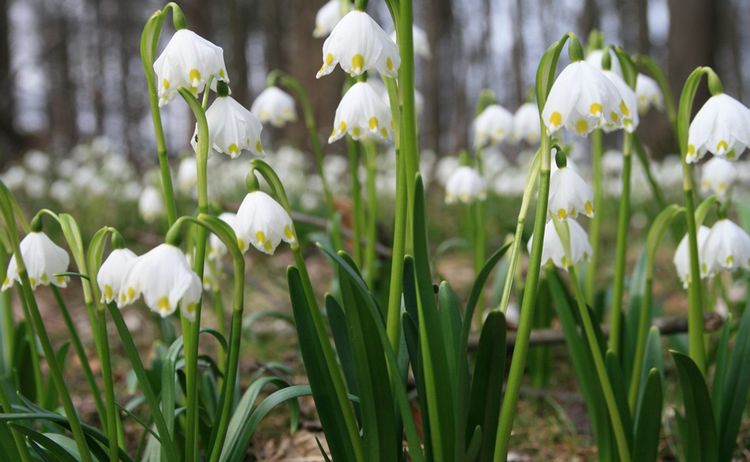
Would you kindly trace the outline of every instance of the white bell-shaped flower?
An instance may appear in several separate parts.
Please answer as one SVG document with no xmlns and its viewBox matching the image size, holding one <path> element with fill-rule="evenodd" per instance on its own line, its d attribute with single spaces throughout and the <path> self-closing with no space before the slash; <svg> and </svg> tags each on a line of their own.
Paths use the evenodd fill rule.
<svg viewBox="0 0 750 462">
<path fill-rule="evenodd" d="M 448 177 L 445 188 L 446 192 L 445 202 L 449 204 L 457 202 L 470 203 L 476 200 L 484 200 L 486 197 L 486 182 L 479 174 L 476 169 L 466 166 L 460 166 L 454 170 L 452 174 Z"/>
<path fill-rule="evenodd" d="M 138 209 L 145 222 L 152 222 L 163 215 L 165 211 L 164 205 L 161 193 L 158 189 L 149 185 L 144 187 L 138 199 Z"/>
<path fill-rule="evenodd" d="M 373 138 L 384 140 L 389 138 L 392 125 L 391 113 L 388 106 L 377 93 L 373 86 L 366 82 L 357 82 L 344 94 L 335 114 L 333 130 L 327 142 L 332 143 L 340 139 L 347 133 L 355 140 Z"/>
<path fill-rule="evenodd" d="M 412 37 L 414 52 L 415 55 L 426 59 L 431 59 L 431 50 L 426 32 L 422 29 L 414 25 L 412 29 Z M 397 32 L 393 31 L 391 34 L 391 39 L 397 44 Z"/>
<path fill-rule="evenodd" d="M 613 83 L 606 77 L 604 73 L 585 61 L 576 61 L 565 67 L 554 82 L 542 112 L 543 121 L 551 134 L 565 125 L 569 130 L 582 136 L 586 136 L 593 130 L 602 126 L 609 121 L 616 122 L 622 120 L 622 111 L 620 107 L 622 100 L 620 93 Z"/>
<path fill-rule="evenodd" d="M 341 10 L 341 0 L 330 0 L 317 11 L 315 19 L 315 26 L 313 32 L 313 37 L 318 38 L 322 38 L 328 36 L 342 17 Z"/>
<path fill-rule="evenodd" d="M 688 235 L 686 234 L 681 240 L 678 245 L 673 258 L 673 263 L 684 288 L 687 288 L 691 280 L 690 269 L 690 264 L 688 242 Z M 701 256 L 701 250 L 706 239 L 709 233 L 709 228 L 705 226 L 701 226 L 698 230 L 697 235 L 697 245 L 699 252 L 699 261 L 702 261 Z M 700 262 L 698 266 L 702 266 Z"/>
<path fill-rule="evenodd" d="M 750 109 L 734 98 L 724 93 L 720 93 L 709 98 L 696 115 L 689 127 L 686 161 L 691 163 L 700 160 L 708 151 L 717 156 L 733 160 L 740 156 L 750 144 Z"/>
<path fill-rule="evenodd" d="M 177 171 L 177 176 L 176 181 L 179 191 L 186 194 L 192 191 L 195 187 L 197 183 L 197 162 L 195 156 L 186 156 L 180 162 Z"/>
<path fill-rule="evenodd" d="M 246 195 L 239 208 L 236 216 L 234 228 L 238 238 L 238 245 L 244 253 L 251 243 L 258 251 L 272 255 L 281 241 L 294 245 L 297 241 L 293 226 L 292 219 L 283 207 L 270 196 L 263 191 L 255 191 Z"/>
<path fill-rule="evenodd" d="M 569 248 L 570 256 L 566 252 L 566 247 L 557 231 L 554 220 L 549 220 L 545 225 L 543 245 L 541 259 L 541 264 L 544 265 L 550 262 L 559 268 L 567 271 L 568 267 L 576 265 L 582 261 L 588 261 L 592 251 L 586 231 L 574 220 L 567 220 L 558 224 L 558 226 L 568 226 Z M 530 254 L 532 250 L 533 236 L 528 240 L 527 249 Z"/>
<path fill-rule="evenodd" d="M 515 141 L 519 142 L 522 140 L 530 145 L 534 145 L 538 143 L 540 139 L 540 122 L 537 104 L 528 102 L 521 105 L 515 113 L 513 117 L 513 136 Z"/>
<path fill-rule="evenodd" d="M 490 144 L 498 144 L 502 142 L 507 138 L 512 137 L 514 132 L 514 119 L 513 114 L 501 106 L 496 104 L 490 104 L 473 121 L 474 148 L 478 149 Z"/>
<path fill-rule="evenodd" d="M 242 152 L 247 150 L 258 156 L 264 155 L 261 139 L 262 124 L 255 115 L 230 96 L 218 96 L 206 111 L 206 115 L 211 141 L 211 148 L 216 152 L 228 155 L 233 159 L 239 156 Z M 194 148 L 197 144 L 197 129 L 191 141 Z"/>
<path fill-rule="evenodd" d="M 316 76 L 318 78 L 331 73 L 338 63 L 345 72 L 354 77 L 371 70 L 377 70 L 380 74 L 396 78 L 400 63 L 398 48 L 385 31 L 365 12 L 354 10 L 346 14 L 336 25 L 323 45 L 323 64 Z"/>
<path fill-rule="evenodd" d="M 107 258 L 102 264 L 97 275 L 97 281 L 101 294 L 102 302 L 107 303 L 116 302 L 122 287 L 123 282 L 130 268 L 136 261 L 137 255 L 130 250 L 125 248 L 113 249 Z"/>
<path fill-rule="evenodd" d="M 750 269 L 750 236 L 745 230 L 728 219 L 721 219 L 713 225 L 700 249 L 701 273 L 702 277 L 711 276 L 722 270 L 734 271 L 739 268 Z"/>
<path fill-rule="evenodd" d="M 228 252 L 226 247 L 219 237 L 212 233 L 209 237 L 207 257 L 211 259 L 219 259 Z M 236 214 L 228 212 L 224 212 L 219 215 L 218 218 L 226 223 L 235 230 L 236 224 Z"/>
<path fill-rule="evenodd" d="M 644 74 L 639 73 L 636 80 L 636 87 L 635 91 L 637 96 L 638 104 L 638 110 L 640 114 L 644 114 L 652 107 L 661 110 L 664 106 L 664 98 L 660 88 L 656 80 Z"/>
<path fill-rule="evenodd" d="M 30 232 L 20 242 L 21 253 L 31 285 L 33 290 L 40 285 L 47 285 L 52 284 L 62 288 L 66 287 L 70 277 L 58 274 L 68 271 L 69 257 L 67 252 L 50 240 L 48 236 L 42 232 Z M 15 254 L 9 262 L 2 287 L 3 291 L 13 286 L 15 280 L 21 283 Z"/>
<path fill-rule="evenodd" d="M 151 310 L 156 312 L 163 317 L 170 316 L 181 304 L 183 313 L 189 317 L 194 314 L 201 297 L 202 285 L 200 278 L 191 268 L 184 253 L 176 246 L 164 243 L 158 246 L 139 257 L 133 263 L 122 282 L 118 298 L 118 306 L 122 308 L 136 301 L 142 294 L 146 304 Z"/>
<path fill-rule="evenodd" d="M 604 53 L 602 49 L 592 51 L 587 55 L 585 60 L 594 67 L 599 70 L 604 70 L 602 66 L 602 59 Z M 611 48 L 609 52 L 610 56 L 610 69 L 618 75 L 622 77 L 622 69 L 619 60 L 616 55 L 616 53 Z"/>
<path fill-rule="evenodd" d="M 281 127 L 287 123 L 296 121 L 296 115 L 294 98 L 287 93 L 275 86 L 269 86 L 262 91 L 256 98 L 251 107 L 251 112 L 263 123 L 269 122 L 276 127 Z"/>
<path fill-rule="evenodd" d="M 569 217 L 576 218 L 580 212 L 589 217 L 593 217 L 594 213 L 593 202 L 593 190 L 578 173 L 573 168 L 567 167 L 562 167 L 552 172 L 550 180 L 549 205 L 548 208 L 550 216 L 554 215 L 559 219 L 565 219 Z"/>
<path fill-rule="evenodd" d="M 720 157 L 713 157 L 705 163 L 702 168 L 702 173 L 701 186 L 704 193 L 714 193 L 720 200 L 725 200 L 732 186 L 738 178 L 737 164 Z"/>
<path fill-rule="evenodd" d="M 167 103 L 177 94 L 177 90 L 181 87 L 186 88 L 197 94 L 203 91 L 206 83 L 210 79 L 228 81 L 222 48 L 217 46 L 188 29 L 182 29 L 175 32 L 163 51 L 154 63 L 153 67 L 156 74 L 159 100 L 159 105 L 162 106 Z"/>
<path fill-rule="evenodd" d="M 637 107 L 637 97 L 635 91 L 626 83 L 622 77 L 613 71 L 609 70 L 601 71 L 615 86 L 620 96 L 619 110 L 619 114 L 612 112 L 604 125 L 605 131 L 612 131 L 622 128 L 631 133 L 636 129 L 639 122 L 639 117 Z"/>
</svg>

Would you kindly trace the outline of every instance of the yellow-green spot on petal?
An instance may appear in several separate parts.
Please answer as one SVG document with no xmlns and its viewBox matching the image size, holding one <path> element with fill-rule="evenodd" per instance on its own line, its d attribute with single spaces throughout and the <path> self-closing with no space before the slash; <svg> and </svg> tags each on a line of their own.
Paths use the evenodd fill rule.
<svg viewBox="0 0 750 462">
<path fill-rule="evenodd" d="M 263 244 L 264 249 L 268 252 L 270 252 L 273 250 L 273 246 L 271 242 L 268 240 L 266 240 Z"/>
<path fill-rule="evenodd" d="M 192 315 L 193 314 L 196 312 L 197 304 L 193 303 L 189 303 L 187 306 L 187 312 Z"/>
<path fill-rule="evenodd" d="M 228 152 L 231 154 L 238 154 L 239 152 L 239 148 L 237 144 L 235 143 L 233 143 L 228 146 Z"/>
<path fill-rule="evenodd" d="M 63 276 L 59 275 L 55 277 L 55 279 L 58 284 L 63 284 L 61 283 L 65 282 L 65 276 Z"/>
<path fill-rule="evenodd" d="M 551 114 L 549 121 L 552 126 L 557 127 L 561 125 L 562 121 L 562 114 L 556 111 Z"/>
<path fill-rule="evenodd" d="M 109 284 L 105 284 L 104 287 L 104 296 L 106 300 L 111 300 L 113 297 L 113 290 L 111 286 Z"/>
<path fill-rule="evenodd" d="M 284 228 L 284 233 L 285 237 L 289 240 L 294 240 L 295 238 L 294 234 L 290 226 L 288 225 L 287 224 Z"/>
<path fill-rule="evenodd" d="M 192 67 L 189 71 L 189 79 L 191 83 L 196 81 L 200 81 L 201 80 L 201 76 L 200 72 L 196 69 Z"/>
<path fill-rule="evenodd" d="M 623 101 L 625 100 L 621 100 L 619 107 L 621 112 L 624 116 L 628 116 L 630 115 L 630 111 L 625 102 Z"/>
<path fill-rule="evenodd" d="M 352 130 L 352 136 L 356 138 L 360 136 L 360 128 L 358 127 L 354 127 Z"/>
<path fill-rule="evenodd" d="M 587 215 L 589 215 L 593 214 L 594 211 L 592 203 L 590 201 L 586 201 L 585 206 L 585 210 Z"/>
<path fill-rule="evenodd" d="M 725 154 L 725 158 L 729 160 L 733 160 L 735 159 L 737 154 L 735 150 L 731 150 Z"/>
<path fill-rule="evenodd" d="M 40 282 L 43 284 L 47 284 L 49 281 L 48 275 L 45 273 L 44 272 L 40 278 Z"/>
<path fill-rule="evenodd" d="M 30 284 L 33 286 L 37 285 L 36 284 L 36 279 L 33 277 L 32 277 L 28 280 L 30 280 Z"/>
<path fill-rule="evenodd" d="M 563 219 L 567 218 L 568 213 L 567 212 L 565 209 L 561 208 L 557 211 L 557 215 L 559 219 Z"/>
<path fill-rule="evenodd" d="M 364 67 L 364 58 L 361 54 L 357 53 L 352 58 L 352 70 L 356 72 L 360 72 Z"/>
<path fill-rule="evenodd" d="M 256 241 L 260 244 L 262 244 L 266 242 L 266 236 L 264 232 L 262 231 L 257 231 L 256 234 Z"/>
<path fill-rule="evenodd" d="M 603 107 L 601 103 L 599 103 L 595 102 L 590 105 L 590 114 L 595 116 L 600 115 L 603 109 Z"/>
<path fill-rule="evenodd" d="M 135 296 L 135 289 L 132 287 L 128 287 L 126 292 L 127 294 L 127 299 L 133 299 Z"/>
<path fill-rule="evenodd" d="M 611 112 L 610 117 L 613 123 L 617 123 L 619 120 L 619 116 L 615 111 Z"/>
<path fill-rule="evenodd" d="M 327 53 L 325 59 L 325 63 L 326 65 L 330 65 L 332 64 L 334 60 L 334 56 L 330 53 Z"/>
<path fill-rule="evenodd" d="M 728 145 L 727 141 L 723 140 L 721 140 L 717 143 L 717 147 L 716 150 L 719 151 L 724 151 L 728 149 Z"/>
<path fill-rule="evenodd" d="M 383 138 L 387 138 L 388 136 L 388 132 L 386 128 L 381 128 L 380 133 Z"/>
<path fill-rule="evenodd" d="M 159 312 L 164 313 L 169 312 L 170 310 L 170 303 L 168 297 L 164 296 L 160 298 L 159 298 L 157 302 L 157 308 Z"/>
<path fill-rule="evenodd" d="M 378 121 L 377 117 L 371 117 L 368 122 L 369 126 L 371 130 L 377 130 L 378 126 Z"/>
<path fill-rule="evenodd" d="M 240 250 L 245 250 L 246 246 L 246 244 L 243 239 L 239 238 L 237 240 L 238 248 L 239 246 Z"/>
<path fill-rule="evenodd" d="M 727 256 L 725 260 L 725 264 L 728 266 L 732 266 L 734 262 L 734 256 L 730 255 L 731 256 Z"/>
<path fill-rule="evenodd" d="M 6 286 L 10 284 L 10 280 L 8 276 L 6 276 L 4 280 L 3 285 Z"/>
<path fill-rule="evenodd" d="M 219 74 L 218 72 L 219 78 L 220 76 L 223 80 L 226 76 L 226 73 L 224 69 L 220 69 Z"/>
<path fill-rule="evenodd" d="M 169 80 L 165 78 L 165 79 L 162 80 L 162 86 L 164 89 L 168 89 L 170 88 L 170 84 Z"/>
<path fill-rule="evenodd" d="M 689 144 L 687 148 L 687 153 L 690 154 L 694 154 L 695 152 L 695 146 L 691 144 Z"/>
<path fill-rule="evenodd" d="M 576 123 L 575 127 L 577 132 L 582 135 L 587 133 L 588 131 L 588 124 L 586 120 L 584 119 L 579 119 Z"/>
<path fill-rule="evenodd" d="M 347 126 L 346 122 L 342 120 L 339 125 L 338 131 L 341 133 L 345 132 L 347 128 Z"/>
<path fill-rule="evenodd" d="M 393 71 L 394 69 L 393 61 L 392 61 L 391 57 L 388 57 L 386 60 L 386 67 L 388 71 Z"/>
<path fill-rule="evenodd" d="M 259 139 L 256 143 L 256 144 L 255 148 L 257 152 L 263 152 L 263 148 L 262 144 L 260 140 Z"/>
</svg>

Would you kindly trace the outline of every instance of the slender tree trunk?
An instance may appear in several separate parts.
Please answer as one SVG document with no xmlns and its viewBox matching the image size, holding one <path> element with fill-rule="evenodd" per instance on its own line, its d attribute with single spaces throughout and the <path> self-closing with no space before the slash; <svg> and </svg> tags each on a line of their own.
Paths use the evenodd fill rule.
<svg viewBox="0 0 750 462">
<path fill-rule="evenodd" d="M 523 36 L 524 6 L 524 0 L 516 0 L 515 4 L 513 20 L 513 45 L 511 50 L 512 70 L 514 81 L 514 92 L 513 103 L 516 107 L 524 101 L 527 90 L 527 82 L 524 81 L 525 77 L 524 67 L 525 53 L 525 45 Z"/>
<path fill-rule="evenodd" d="M 0 167 L 4 166 L 6 162 L 17 156 L 22 144 L 21 136 L 16 132 L 14 115 L 15 111 L 14 76 L 11 70 L 10 39 L 10 27 L 8 13 L 12 0 L 0 0 L 0 92 L 3 96 L 0 100 Z"/>
<path fill-rule="evenodd" d="M 236 99 L 244 104 L 250 104 L 250 99 L 248 88 L 249 83 L 248 74 L 248 68 L 246 54 L 246 43 L 248 34 L 247 25 L 247 12 L 244 6 L 245 2 L 238 0 L 227 0 L 227 7 L 232 38 L 232 54 L 229 60 L 229 72 L 232 79 L 232 88 L 233 94 Z"/>
</svg>

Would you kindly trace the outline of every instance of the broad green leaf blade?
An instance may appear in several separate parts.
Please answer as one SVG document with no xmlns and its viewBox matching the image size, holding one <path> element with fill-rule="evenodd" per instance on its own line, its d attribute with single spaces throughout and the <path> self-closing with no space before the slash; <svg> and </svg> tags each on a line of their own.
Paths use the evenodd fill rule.
<svg viewBox="0 0 750 462">
<path fill-rule="evenodd" d="M 336 460 L 347 460 L 356 461 L 354 444 L 360 445 L 359 434 L 353 434 L 349 431 L 344 414 L 354 412 L 346 396 L 339 395 L 333 382 L 332 374 L 340 374 L 341 370 L 331 370 L 325 358 L 321 342 L 327 342 L 328 338 L 319 338 L 310 311 L 318 308 L 309 306 L 298 269 L 294 267 L 288 267 L 288 281 L 291 301 L 299 339 L 300 348 L 316 406 L 332 457 Z"/>
<path fill-rule="evenodd" d="M 502 397 L 501 392 L 505 374 L 506 342 L 506 326 L 505 317 L 501 311 L 492 311 L 486 319 L 482 329 L 478 346 L 471 390 L 466 428 L 466 441 L 470 442 L 466 452 L 470 452 L 473 435 L 477 428 L 481 428 L 481 433 L 487 436 L 480 442 L 479 460 L 490 460 L 494 454 L 495 442 L 493 437 L 496 433 Z"/>
<path fill-rule="evenodd" d="M 607 373 L 609 377 L 616 402 L 617 407 L 619 411 L 621 423 L 626 435 L 628 445 L 632 450 L 633 444 L 633 435 L 632 431 L 633 427 L 632 420 L 628 405 L 626 383 L 616 354 L 610 350 L 607 352 L 605 361 L 606 365 Z"/>
<path fill-rule="evenodd" d="M 718 460 L 719 450 L 715 423 L 711 405 L 711 400 L 702 374 L 690 357 L 682 353 L 672 350 L 672 355 L 677 367 L 680 386 L 682 392 L 685 411 L 685 432 L 683 440 L 685 461 L 712 462 Z"/>
<path fill-rule="evenodd" d="M 332 295 L 327 294 L 325 298 L 325 305 L 332 335 L 344 376 L 350 393 L 354 395 L 359 396 L 354 370 L 354 365 L 344 312 L 337 300 Z M 358 412 L 359 419 L 359 408 L 356 408 Z"/>
<path fill-rule="evenodd" d="M 639 461 L 648 462 L 657 461 L 663 399 L 662 392 L 661 375 L 657 369 L 652 368 L 648 374 L 645 385 L 643 388 L 643 395 L 638 412 L 638 419 L 636 420 L 634 432 L 635 437 L 632 456 L 634 461 Z"/>
<path fill-rule="evenodd" d="M 26 426 L 15 424 L 13 426 L 18 432 L 22 434 L 32 442 L 44 448 L 48 456 L 53 460 L 61 462 L 80 462 L 80 457 L 74 441 L 69 439 L 72 444 L 60 444 L 51 438 L 50 435 L 46 435 Z M 57 435 L 58 437 L 67 438 L 61 435 Z"/>
</svg>

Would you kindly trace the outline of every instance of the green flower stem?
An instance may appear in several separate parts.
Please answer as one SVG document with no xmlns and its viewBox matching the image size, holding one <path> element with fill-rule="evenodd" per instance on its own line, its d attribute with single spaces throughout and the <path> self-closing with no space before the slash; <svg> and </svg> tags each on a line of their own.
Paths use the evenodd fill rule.
<svg viewBox="0 0 750 462">
<path fill-rule="evenodd" d="M 186 430 L 185 453 L 186 460 L 191 461 L 196 459 L 198 455 L 198 425 L 199 413 L 198 390 L 199 385 L 198 376 L 198 354 L 201 311 L 201 300 L 196 304 L 194 320 L 182 319 L 185 345 L 186 399 Z M 208 213 L 207 170 L 207 164 L 209 148 L 209 131 L 205 111 L 202 105 L 189 90 L 180 87 L 179 92 L 194 114 L 197 124 L 197 134 L 198 138 L 196 148 L 198 207 L 199 213 Z M 203 279 L 207 239 L 207 230 L 201 226 L 196 229 L 194 264 L 194 270 L 201 280 Z"/>
<path fill-rule="evenodd" d="M 3 366 L 12 364 L 13 352 L 15 340 L 15 325 L 13 317 L 13 307 L 10 291 L 4 291 L 0 293 L 0 331 L 3 337 L 0 341 L 2 345 L 3 356 L 2 361 Z M 8 260 L 7 255 L 3 255 L 1 266 L 6 269 Z M 0 374 L 5 375 L 10 374 L 10 370 L 2 369 Z"/>
<path fill-rule="evenodd" d="M 30 462 L 31 458 L 28 449 L 23 438 L 16 430 L 13 426 L 6 423 L 0 423 L 0 425 L 4 425 L 11 433 L 18 453 L 22 462 Z M 0 408 L 5 413 L 11 413 L 13 412 L 11 404 L 8 398 L 4 387 L 0 385 Z"/>
<path fill-rule="evenodd" d="M 363 220 L 364 212 L 363 207 L 361 189 L 361 184 L 359 178 L 360 146 L 358 142 L 347 137 L 346 140 L 349 159 L 351 190 L 351 195 L 353 203 L 352 224 L 353 231 L 352 248 L 352 258 L 358 267 L 362 267 L 363 258 L 362 254 Z"/>
<path fill-rule="evenodd" d="M 570 277 L 587 341 L 589 345 L 596 371 L 603 393 L 615 437 L 620 462 L 630 462 L 630 452 L 624 428 L 612 387 L 607 373 L 606 368 L 598 340 L 595 333 L 593 324 L 585 300 L 578 283 L 576 275 L 575 268 L 571 266 L 568 270 Z"/>
<path fill-rule="evenodd" d="M 633 147 L 645 174 L 651 188 L 653 196 L 656 201 L 659 208 L 662 209 L 667 206 L 663 193 L 653 174 L 648 156 L 644 147 L 640 140 L 639 136 L 635 135 L 633 139 Z"/>
<path fill-rule="evenodd" d="M 590 261 L 588 265 L 585 277 L 585 293 L 587 302 L 592 306 L 594 305 L 594 299 L 596 291 L 596 278 L 600 255 L 601 225 L 603 210 L 603 169 L 602 165 L 603 151 L 602 129 L 596 129 L 591 134 L 592 164 L 593 194 L 593 206 L 595 213 L 591 220 L 589 228 L 589 239 L 592 249 L 592 253 Z"/>
<path fill-rule="evenodd" d="M 148 406 L 158 434 L 162 449 L 161 453 L 164 460 L 175 462 L 180 459 L 178 449 L 173 439 L 160 408 L 160 403 L 153 389 L 149 378 L 143 363 L 139 355 L 138 350 L 131 336 L 127 326 L 118 307 L 113 302 L 108 305 L 110 314 L 126 352 L 144 397 L 145 401 Z"/>
<path fill-rule="evenodd" d="M 49 285 L 62 315 L 64 323 L 69 333 L 71 342 L 81 364 L 82 369 L 87 382 L 92 392 L 98 415 L 103 422 L 107 423 L 105 408 L 96 380 L 89 364 L 85 349 L 61 293 L 59 288 L 53 285 Z"/>
<path fill-rule="evenodd" d="M 525 288 L 520 315 L 520 320 L 504 397 L 502 403 L 496 437 L 494 461 L 499 462 L 506 460 L 509 446 L 509 442 L 524 372 L 534 314 L 541 264 L 541 258 L 549 195 L 551 157 L 550 152 L 550 136 L 542 123 L 541 154 L 541 163 L 539 177 L 539 192 L 537 201 L 531 254 Z M 514 268 L 510 267 L 509 274 L 513 273 Z"/>
<path fill-rule="evenodd" d="M 508 307 L 514 279 L 517 273 L 518 262 L 522 249 L 522 237 L 530 203 L 539 176 L 541 147 L 535 154 L 528 174 L 522 198 L 515 231 L 510 253 L 508 268 L 498 309 L 505 314 Z"/>
<path fill-rule="evenodd" d="M 225 310 L 222 291 L 218 289 L 212 290 L 212 302 L 217 320 L 218 331 L 226 338 L 226 329 Z M 224 364 L 227 355 L 223 349 L 219 349 L 217 353 L 219 365 Z M 214 274 L 219 274 L 215 272 Z"/>
<path fill-rule="evenodd" d="M 27 325 L 26 334 L 30 350 L 31 361 L 31 365 L 34 376 L 35 394 L 36 403 L 40 403 L 45 394 L 40 361 L 40 356 L 38 350 L 37 334 L 36 334 L 30 306 L 27 303 L 23 293 L 23 288 L 19 286 L 17 290 Z"/>
<path fill-rule="evenodd" d="M 106 429 L 108 436 L 110 462 L 117 462 L 119 459 L 119 445 L 121 425 L 119 418 L 114 391 L 114 387 L 106 321 L 105 311 L 102 309 L 97 311 L 99 320 L 98 325 L 98 335 L 102 351 L 101 361 L 102 375 L 104 384 L 105 400 L 107 409 L 106 418 Z"/>
<path fill-rule="evenodd" d="M 140 48 L 142 62 L 148 90 L 150 107 L 161 177 L 162 190 L 167 216 L 168 225 L 171 226 L 177 218 L 177 211 L 169 164 L 165 137 L 160 113 L 155 73 L 153 69 L 153 64 L 164 18 L 164 11 L 157 11 L 147 22 L 142 32 Z M 164 10 L 171 6 L 169 4 Z"/>
<path fill-rule="evenodd" d="M 692 165 L 687 163 L 686 158 L 689 149 L 688 142 L 688 132 L 693 103 L 698 86 L 703 75 L 707 76 L 710 87 L 717 82 L 721 87 L 718 77 L 710 67 L 697 67 L 688 77 L 683 87 L 679 102 L 676 125 L 677 136 L 681 154 L 685 208 L 686 217 L 690 266 L 690 275 L 688 289 L 688 325 L 689 355 L 704 375 L 706 371 L 706 364 L 704 340 L 702 289 L 697 241 L 697 228 L 695 212 L 694 182 L 693 178 Z"/>
<path fill-rule="evenodd" d="M 337 222 L 336 217 L 338 213 L 335 208 L 333 197 L 329 183 L 324 170 L 324 155 L 320 140 L 317 126 L 309 96 L 307 92 L 298 80 L 280 70 L 276 70 L 269 73 L 268 80 L 269 86 L 278 83 L 294 93 L 302 108 L 303 115 L 306 128 L 307 128 L 312 150 L 315 156 L 316 165 L 316 170 L 322 184 L 324 200 L 328 218 L 332 225 Z M 334 248 L 339 251 L 343 248 L 340 230 L 339 226 L 331 226 L 332 236 Z"/>
<path fill-rule="evenodd" d="M 378 211 L 377 181 L 377 145 L 372 141 L 364 142 L 365 154 L 367 201 L 368 211 L 366 229 L 366 240 L 364 254 L 364 276 L 368 287 L 373 288 L 377 269 L 377 256 L 375 250 L 377 239 Z"/>
<path fill-rule="evenodd" d="M 609 347 L 619 358 L 621 347 L 621 334 L 622 308 L 625 276 L 626 256 L 630 210 L 630 198 L 631 182 L 633 134 L 626 132 L 624 136 L 622 180 L 622 188 L 620 202 L 616 240 L 615 263 L 615 272 L 613 284 L 612 307 L 610 313 L 610 326 Z"/>
</svg>

